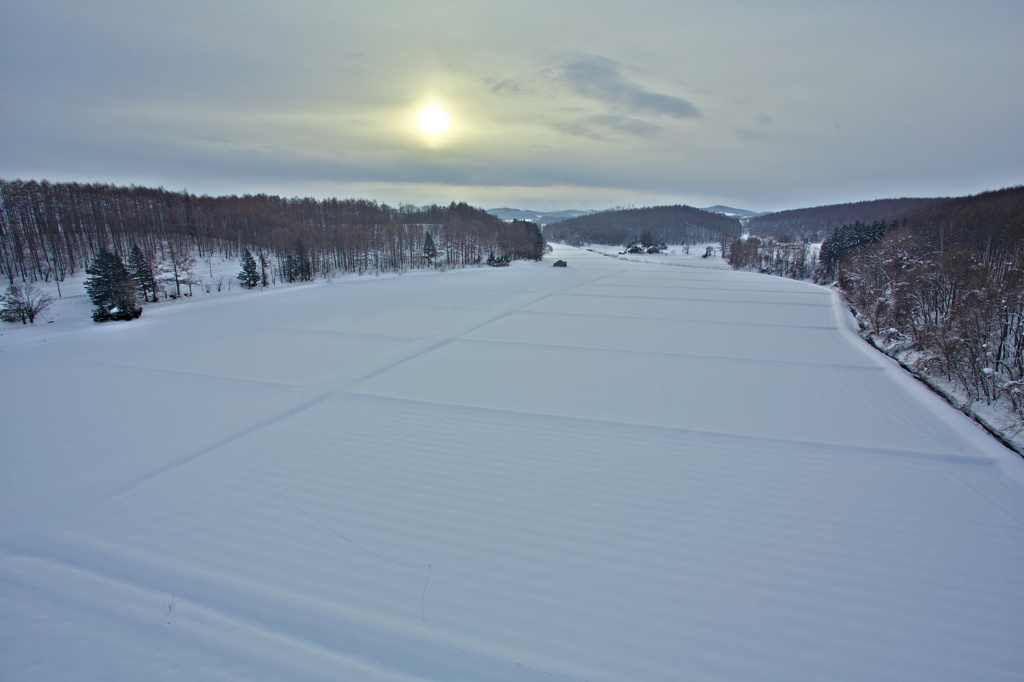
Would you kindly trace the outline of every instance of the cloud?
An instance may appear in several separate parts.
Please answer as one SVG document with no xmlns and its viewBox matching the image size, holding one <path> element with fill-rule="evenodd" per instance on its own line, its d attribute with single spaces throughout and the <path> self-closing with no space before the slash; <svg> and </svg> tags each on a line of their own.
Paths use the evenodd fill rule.
<svg viewBox="0 0 1024 682">
<path fill-rule="evenodd" d="M 595 115 L 566 124 L 558 124 L 554 126 L 559 131 L 572 135 L 598 140 L 608 139 L 609 134 L 623 134 L 641 138 L 653 138 L 659 136 L 665 132 L 663 127 L 634 118 L 617 115 Z"/>
<path fill-rule="evenodd" d="M 581 96 L 603 103 L 614 109 L 637 114 L 659 115 L 680 119 L 699 117 L 702 113 L 695 105 L 684 99 L 647 90 L 623 76 L 621 63 L 599 56 L 581 53 L 564 61 L 559 67 L 559 80 Z"/>
<path fill-rule="evenodd" d="M 494 94 L 501 95 L 507 95 L 516 96 L 523 95 L 526 91 L 524 87 L 518 82 L 510 79 L 506 79 L 499 81 L 495 79 L 485 79 L 485 83 L 487 83 L 489 91 Z"/>
</svg>

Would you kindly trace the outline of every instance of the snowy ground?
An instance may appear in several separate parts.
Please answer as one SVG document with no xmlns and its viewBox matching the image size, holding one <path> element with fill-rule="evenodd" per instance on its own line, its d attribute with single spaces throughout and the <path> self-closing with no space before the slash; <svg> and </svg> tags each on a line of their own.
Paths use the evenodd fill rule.
<svg viewBox="0 0 1024 682">
<path fill-rule="evenodd" d="M 569 268 L 543 263 L 274 288 L 151 306 L 137 322 L 96 325 L 88 322 L 88 300 L 65 302 L 57 324 L 2 328 L 0 362 L 4 389 L 0 467 L 0 680 L 293 680 L 439 681 L 915 680 L 1020 680 L 1024 665 L 1024 463 L 856 338 L 830 292 L 808 284 L 742 272 L 619 260 L 583 250 L 556 248 Z"/>
<path fill-rule="evenodd" d="M 623 246 L 592 244 L 582 248 L 588 251 L 598 253 L 624 261 L 710 269 L 730 270 L 728 263 L 721 257 L 718 245 L 675 245 L 670 247 L 666 252 L 657 254 L 631 254 L 623 253 Z M 707 258 L 703 257 L 708 246 L 712 248 L 714 254 Z"/>
</svg>

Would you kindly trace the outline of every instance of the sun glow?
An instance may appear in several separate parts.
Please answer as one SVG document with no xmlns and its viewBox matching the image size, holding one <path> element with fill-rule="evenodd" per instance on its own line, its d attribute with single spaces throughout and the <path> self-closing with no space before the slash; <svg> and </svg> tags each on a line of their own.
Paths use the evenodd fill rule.
<svg viewBox="0 0 1024 682">
<path fill-rule="evenodd" d="M 447 130 L 450 122 L 448 116 L 440 107 L 432 104 L 423 109 L 419 114 L 417 118 L 417 123 L 420 129 L 425 133 L 432 136 L 441 134 Z"/>
</svg>

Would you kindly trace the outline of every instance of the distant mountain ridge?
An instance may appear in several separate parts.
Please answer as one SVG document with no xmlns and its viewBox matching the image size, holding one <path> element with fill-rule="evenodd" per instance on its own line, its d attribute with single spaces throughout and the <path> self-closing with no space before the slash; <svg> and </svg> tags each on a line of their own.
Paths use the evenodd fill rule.
<svg viewBox="0 0 1024 682">
<path fill-rule="evenodd" d="M 524 220 L 536 223 L 542 226 L 563 220 L 591 214 L 599 212 L 592 210 L 567 210 L 540 212 L 527 209 L 522 209 L 504 207 L 487 209 L 487 212 L 503 220 Z"/>
<path fill-rule="evenodd" d="M 718 213 L 737 218 L 751 218 L 765 214 L 762 212 L 757 212 L 720 205 L 716 205 L 710 207 L 702 208 L 701 210 L 709 212 Z"/>
<path fill-rule="evenodd" d="M 549 211 L 545 212 L 507 207 L 485 209 L 487 212 L 504 220 L 527 220 L 543 226 L 564 220 L 617 210 L 618 209 L 594 210 L 569 210 Z M 698 209 L 703 211 L 725 215 L 729 217 L 746 219 L 764 215 L 765 213 L 752 211 L 721 205 L 714 206 Z"/>
<path fill-rule="evenodd" d="M 901 219 L 912 213 L 946 201 L 938 198 L 894 198 L 794 209 L 759 215 L 745 221 L 747 229 L 751 235 L 765 236 L 770 235 L 780 237 L 784 235 L 794 239 L 806 239 L 812 241 L 821 241 L 838 227 L 856 222 L 871 223 L 879 220 L 887 222 Z"/>
</svg>

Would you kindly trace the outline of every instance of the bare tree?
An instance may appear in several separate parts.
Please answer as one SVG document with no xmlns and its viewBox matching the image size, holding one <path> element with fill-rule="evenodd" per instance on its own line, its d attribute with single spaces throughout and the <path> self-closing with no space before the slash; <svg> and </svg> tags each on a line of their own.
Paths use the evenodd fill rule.
<svg viewBox="0 0 1024 682">
<path fill-rule="evenodd" d="M 34 323 L 36 317 L 52 305 L 53 297 L 41 291 L 32 283 L 11 284 L 0 298 L 3 307 L 0 311 L 0 319 L 9 322 Z"/>
<path fill-rule="evenodd" d="M 186 284 L 189 288 L 188 296 L 192 296 L 192 285 L 200 283 L 192 269 L 196 263 L 196 259 L 188 252 L 171 246 L 169 250 L 169 262 L 166 267 L 166 274 L 165 281 L 169 283 L 173 282 L 175 289 L 175 298 L 182 296 L 181 286 Z"/>
</svg>

